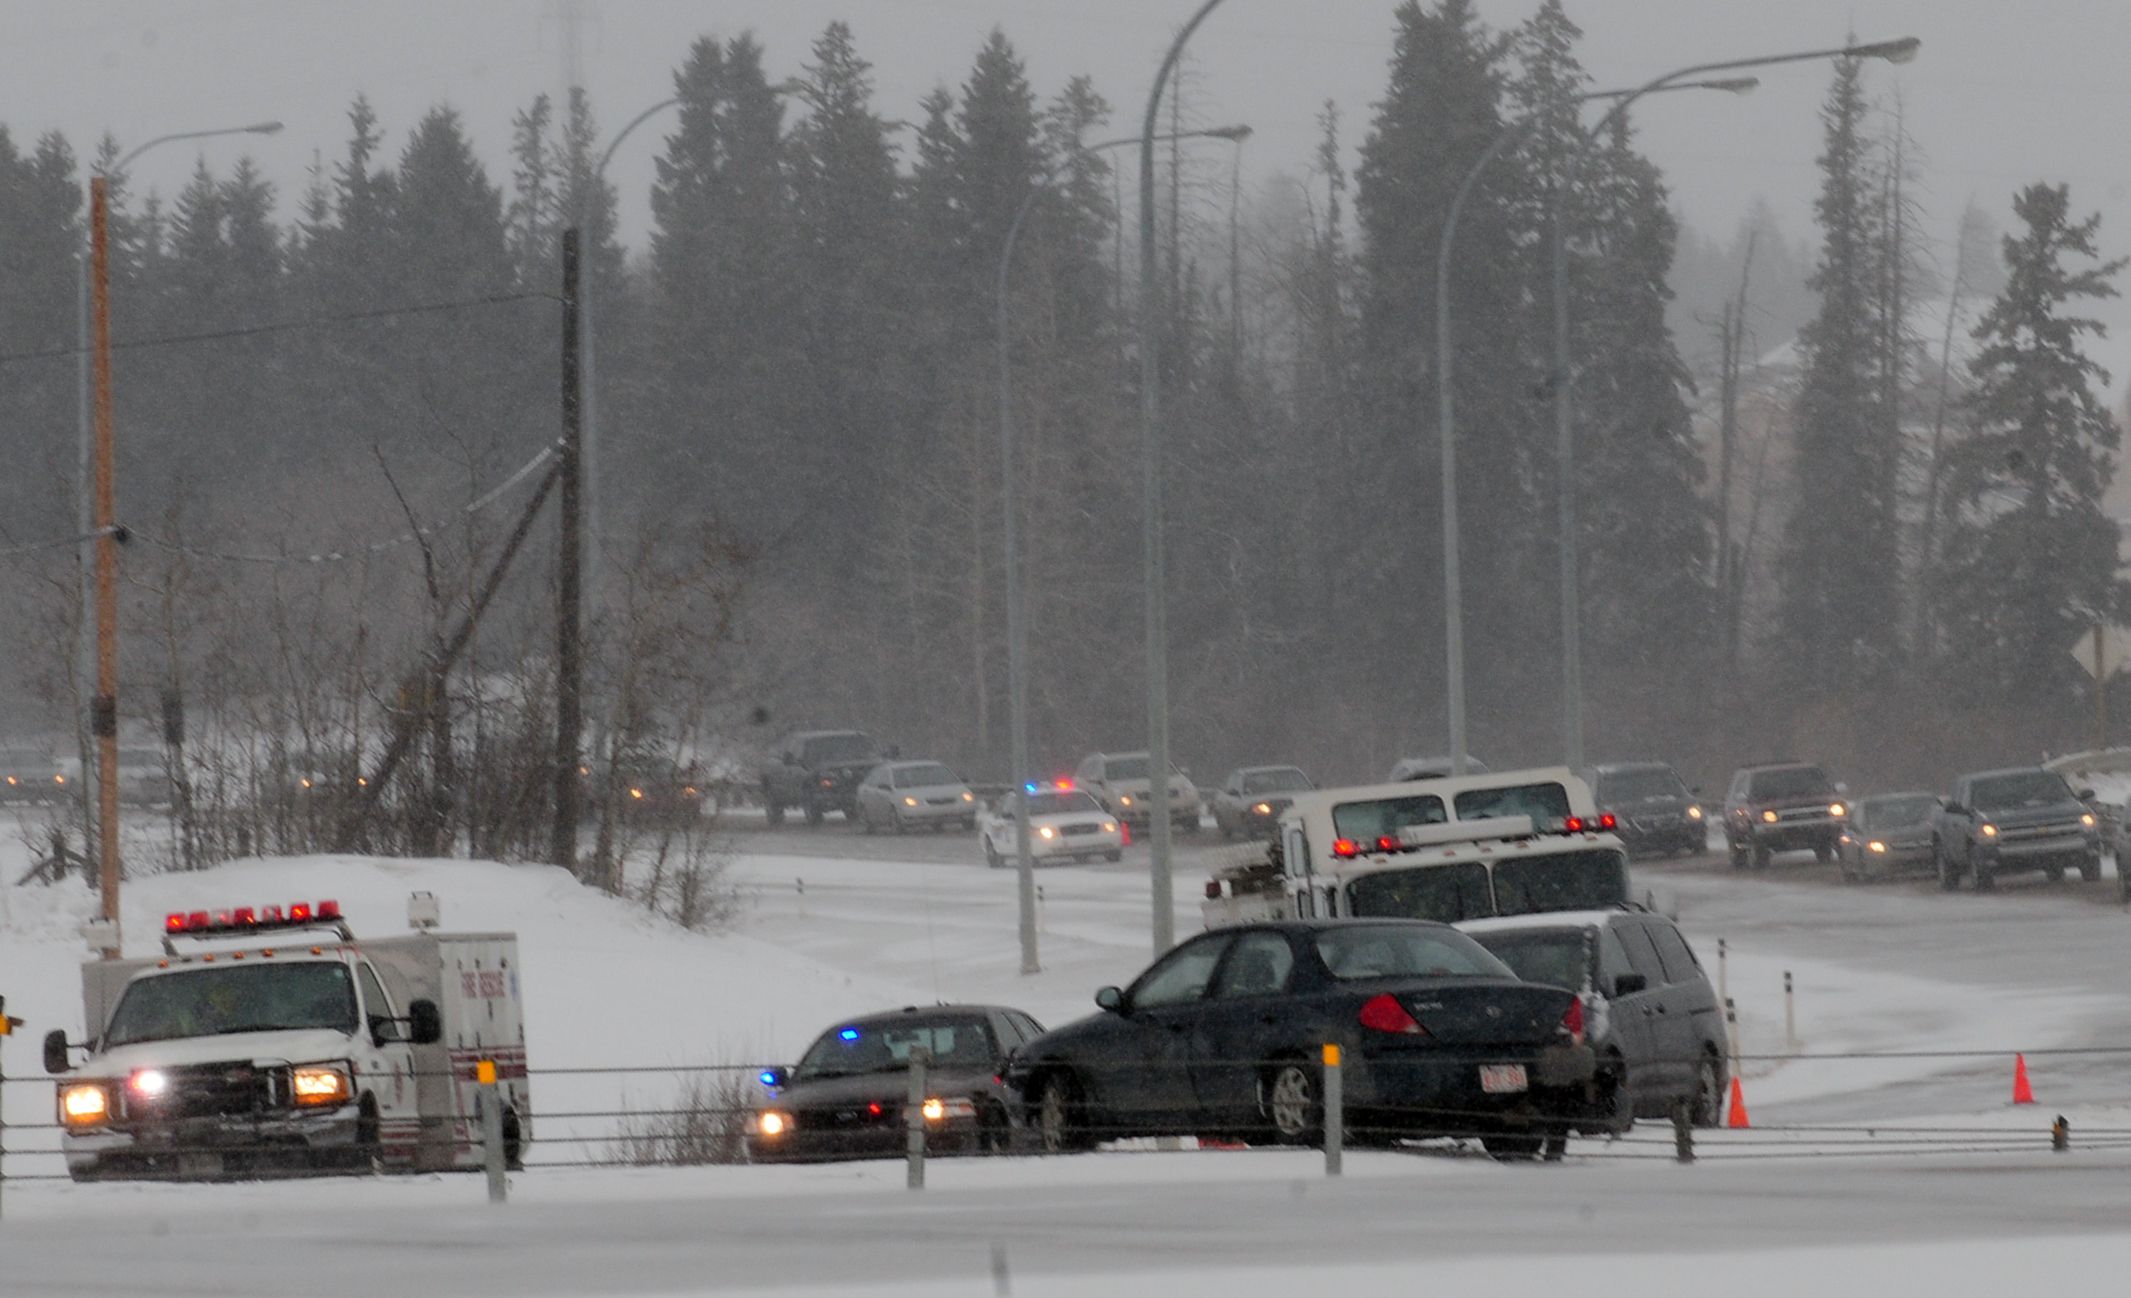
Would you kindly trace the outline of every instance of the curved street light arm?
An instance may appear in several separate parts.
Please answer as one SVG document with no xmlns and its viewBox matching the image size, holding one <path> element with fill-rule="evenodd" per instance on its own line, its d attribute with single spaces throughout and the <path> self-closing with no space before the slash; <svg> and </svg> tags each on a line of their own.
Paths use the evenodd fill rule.
<svg viewBox="0 0 2131 1298">
<path fill-rule="evenodd" d="M 241 134 L 277 134 L 283 129 L 283 124 L 277 120 L 244 126 L 170 133 L 152 138 L 121 157 L 110 169 L 101 172 L 108 179 L 120 178 L 131 163 L 152 148 L 175 141 Z"/>
</svg>

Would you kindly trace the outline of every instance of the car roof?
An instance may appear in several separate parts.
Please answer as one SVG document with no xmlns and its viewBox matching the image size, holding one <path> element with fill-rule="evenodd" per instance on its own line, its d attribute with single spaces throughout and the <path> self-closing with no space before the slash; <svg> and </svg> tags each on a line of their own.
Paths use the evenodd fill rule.
<svg viewBox="0 0 2131 1298">
<path fill-rule="evenodd" d="M 1671 763 L 1660 761 L 1627 761 L 1597 764 L 1591 768 L 1593 775 L 1616 774 L 1634 771 L 1659 770 L 1677 773 L 1676 769 Z"/>
<path fill-rule="evenodd" d="M 2038 766 L 2022 766 L 1964 773 L 1955 778 L 1971 780 L 2016 775 L 2043 774 L 2059 774 Z"/>
<path fill-rule="evenodd" d="M 809 730 L 792 732 L 789 738 L 802 741 L 812 739 L 827 737 L 858 736 L 871 739 L 870 734 L 862 730 L 850 729 L 827 729 L 823 730 Z"/>
<path fill-rule="evenodd" d="M 1271 771 L 1295 771 L 1299 773 L 1303 770 L 1297 763 L 1274 763 L 1270 764 L 1237 767 L 1236 774 L 1248 774 Z"/>
<path fill-rule="evenodd" d="M 1859 797 L 1851 800 L 1858 804 L 1911 799 L 1937 799 L 1939 795 L 1932 791 L 1919 790 L 1876 793 Z"/>
<path fill-rule="evenodd" d="M 1794 768 L 1809 768 L 1820 769 L 1820 763 L 1797 760 L 1771 760 L 1743 765 L 1737 768 L 1738 772 L 1745 773 Z"/>
<path fill-rule="evenodd" d="M 943 1003 L 931 1005 L 911 1006 L 880 1010 L 836 1020 L 826 1031 L 845 1026 L 909 1019 L 913 1020 L 937 1016 L 972 1016 L 1010 1012 L 1028 1015 L 1026 1010 L 985 1003 Z"/>
<path fill-rule="evenodd" d="M 1395 917 L 1326 917 L 1270 920 L 1223 926 L 1208 933 L 1233 934 L 1260 931 L 1291 933 L 1310 933 L 1343 928 L 1369 928 L 1398 927 L 1434 930 L 1451 929 L 1451 925 L 1427 919 Z"/>
<path fill-rule="evenodd" d="M 1621 907 L 1613 909 L 1547 912 L 1510 916 L 1497 916 L 1461 921 L 1453 927 L 1470 934 L 1525 930 L 1574 929 L 1608 926 L 1622 917 L 1631 916 L 1647 917 L 1656 914 L 1639 907 Z"/>
</svg>

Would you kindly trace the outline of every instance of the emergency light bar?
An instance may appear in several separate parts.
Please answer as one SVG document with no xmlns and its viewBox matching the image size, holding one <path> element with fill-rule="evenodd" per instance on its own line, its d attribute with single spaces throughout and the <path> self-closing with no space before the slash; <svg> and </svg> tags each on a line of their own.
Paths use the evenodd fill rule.
<svg viewBox="0 0 2131 1298">
<path fill-rule="evenodd" d="M 245 907 L 212 911 L 171 912 L 165 916 L 165 936 L 217 936 L 325 926 L 346 927 L 339 903 L 334 900 L 323 900 L 314 904 L 302 902 L 291 903 L 284 912 L 283 906 Z"/>
<path fill-rule="evenodd" d="M 1373 840 L 1337 839 L 1332 844 L 1332 856 L 1341 859 L 1406 852 L 1425 847 L 1531 838 L 1543 832 L 1529 815 L 1404 826 L 1393 835 L 1382 835 Z M 1572 816 L 1548 823 L 1545 833 L 1567 834 L 1612 832 L 1618 820 L 1611 812 L 1588 816 Z"/>
</svg>

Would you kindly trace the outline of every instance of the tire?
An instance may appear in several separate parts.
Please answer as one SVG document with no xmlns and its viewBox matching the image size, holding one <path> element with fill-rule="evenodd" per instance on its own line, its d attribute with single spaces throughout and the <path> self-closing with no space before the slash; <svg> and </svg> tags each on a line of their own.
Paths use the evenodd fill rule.
<svg viewBox="0 0 2131 1298">
<path fill-rule="evenodd" d="M 2044 873 L 2047 882 L 2054 884 L 2063 883 L 2065 876 L 2065 868 L 2059 865 L 2045 867 Z"/>
<path fill-rule="evenodd" d="M 767 824 L 773 827 L 780 826 L 783 822 L 786 809 L 765 784 L 764 789 L 764 802 Z"/>
<path fill-rule="evenodd" d="M 1186 820 L 1175 822 L 1178 830 L 1186 836 L 1197 836 L 1201 831 L 1201 823 L 1199 818 L 1195 815 Z"/>
<path fill-rule="evenodd" d="M 1734 843 L 1727 842 L 1727 850 L 1730 860 L 1731 867 L 1735 870 L 1745 870 L 1749 864 L 1749 856 L 1745 849 Z"/>
<path fill-rule="evenodd" d="M 1313 1145 L 1319 1140 L 1322 1114 L 1319 1083 L 1311 1070 L 1303 1062 L 1290 1060 L 1274 1064 L 1264 1079 L 1261 1106 L 1276 1139 L 1284 1145 Z"/>
<path fill-rule="evenodd" d="M 333 1164 L 346 1171 L 359 1174 L 378 1173 L 382 1168 L 381 1125 L 375 1102 L 366 1095 L 362 1100 L 353 1142 L 337 1152 Z"/>
<path fill-rule="evenodd" d="M 859 817 L 861 829 L 864 834 L 871 835 L 877 831 L 871 814 L 864 811 L 862 807 Z"/>
<path fill-rule="evenodd" d="M 1696 1079 L 1696 1092 L 1692 1099 L 1691 1115 L 1694 1126 L 1707 1129 L 1719 1127 L 1723 1123 L 1725 1098 L 1721 1064 L 1714 1052 L 1705 1051 L 1697 1068 Z"/>
<path fill-rule="evenodd" d="M 1068 1074 L 1053 1071 L 1041 1082 L 1036 1105 L 1036 1121 L 1038 1145 L 1042 1152 L 1056 1154 L 1082 1152 L 1092 1147 L 1094 1142 L 1086 1129 L 1084 1107 L 1079 1088 Z"/>
<path fill-rule="evenodd" d="M 506 1108 L 502 1116 L 502 1130 L 506 1170 L 520 1172 L 524 1170 L 522 1130 L 520 1120 L 514 1109 Z"/>
<path fill-rule="evenodd" d="M 1838 853 L 1838 858 L 1842 878 L 1845 883 L 1856 884 L 1865 878 L 1860 869 L 1853 865 L 1848 853 Z"/>
<path fill-rule="evenodd" d="M 1995 870 L 1977 861 L 1972 867 L 1973 883 L 1974 890 L 1979 893 L 1996 891 Z"/>
<path fill-rule="evenodd" d="M 804 802 L 802 806 L 803 815 L 806 822 L 810 827 L 818 827 L 825 821 L 826 810 L 817 802 L 810 799 Z"/>
<path fill-rule="evenodd" d="M 1934 839 L 1933 854 L 1940 889 L 1944 892 L 1956 891 L 1960 881 L 1960 877 L 1949 857 L 1942 842 Z"/>
<path fill-rule="evenodd" d="M 1498 1133 L 1481 1136 L 1482 1147 L 1490 1157 L 1503 1162 L 1535 1160 L 1540 1156 L 1548 1140 L 1547 1136 L 1534 1133 Z"/>
<path fill-rule="evenodd" d="M 1822 864 L 1828 863 L 1833 859 L 1835 854 L 1832 846 L 1825 844 L 1816 844 L 1813 849 L 1816 862 Z"/>
<path fill-rule="evenodd" d="M 1103 854 L 1105 860 L 1112 863 L 1119 862 L 1122 856 L 1121 850 L 1113 849 Z"/>
<path fill-rule="evenodd" d="M 1606 1133 L 1615 1136 L 1628 1134 L 1633 1128 L 1636 1119 L 1634 1098 L 1624 1061 L 1617 1054 L 1608 1056 L 1607 1065 L 1610 1075 L 1607 1079 L 1611 1093 L 1610 1111 L 1602 1127 Z"/>
<path fill-rule="evenodd" d="M 1772 852 L 1765 842 L 1756 839 L 1751 846 L 1753 868 L 1760 870 L 1765 870 L 1769 868 L 1772 860 Z"/>
<path fill-rule="evenodd" d="M 2097 854 L 2082 858 L 2078 866 L 2079 873 L 2082 881 L 2087 882 L 2094 882 L 2099 880 L 2101 876 L 2101 857 Z"/>
<path fill-rule="evenodd" d="M 993 869 L 1004 868 L 1005 862 L 987 834 L 983 839 L 983 849 L 987 866 Z"/>
<path fill-rule="evenodd" d="M 889 815 L 889 820 L 894 834 L 899 837 L 905 834 L 908 827 L 902 818 L 900 813 L 895 811 L 891 808 Z"/>
</svg>

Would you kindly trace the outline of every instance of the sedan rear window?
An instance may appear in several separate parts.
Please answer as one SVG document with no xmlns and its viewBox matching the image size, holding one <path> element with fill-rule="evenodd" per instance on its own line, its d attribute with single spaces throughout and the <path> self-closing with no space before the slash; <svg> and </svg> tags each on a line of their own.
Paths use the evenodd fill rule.
<svg viewBox="0 0 2131 1298">
<path fill-rule="evenodd" d="M 1372 926 L 1326 928 L 1315 935 L 1317 952 L 1334 979 L 1357 980 L 1390 977 L 1515 977 L 1510 968 L 1462 933 L 1422 927 Z"/>
</svg>

